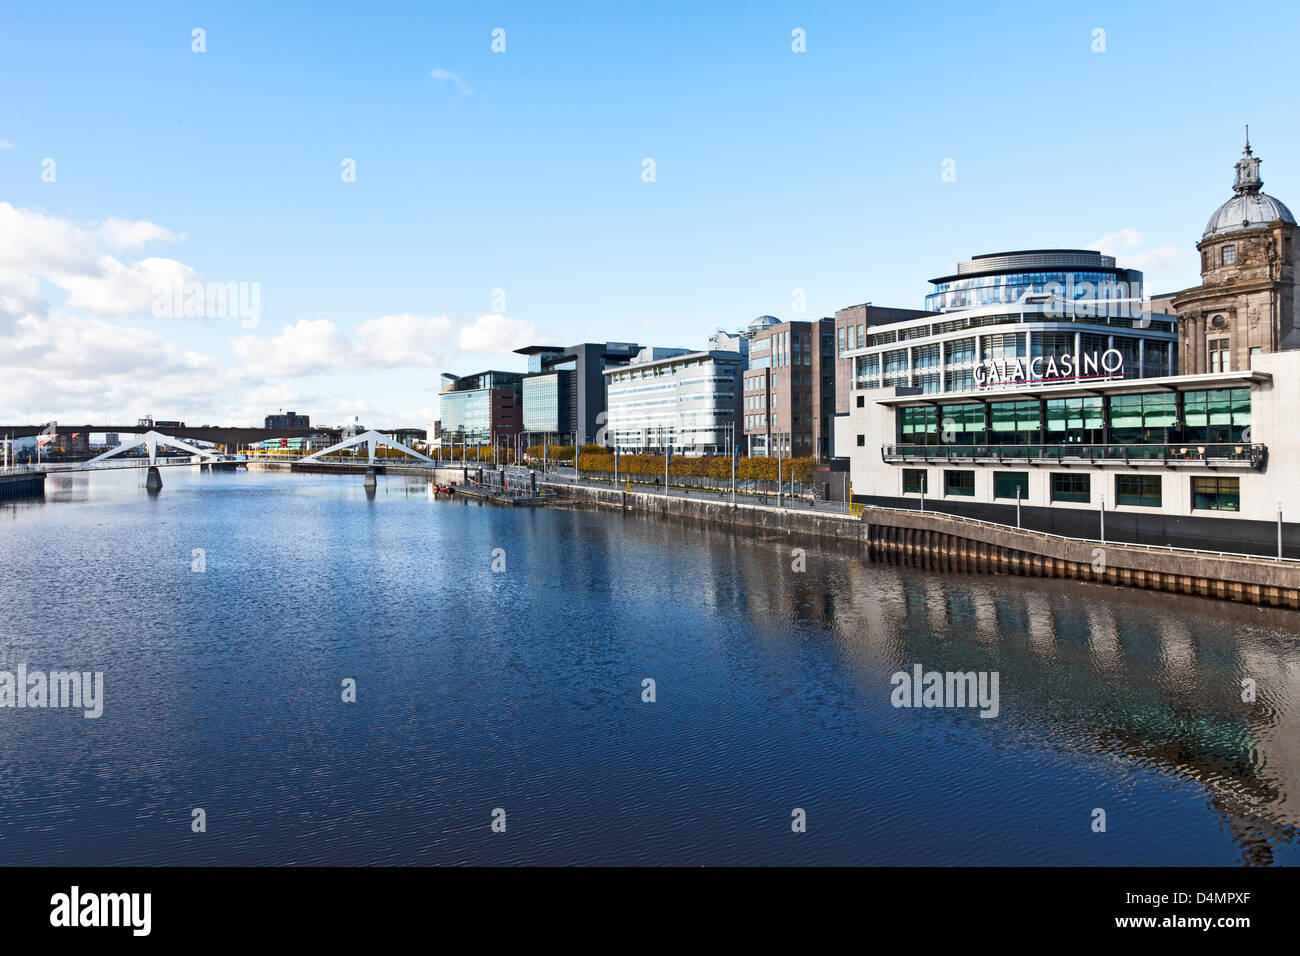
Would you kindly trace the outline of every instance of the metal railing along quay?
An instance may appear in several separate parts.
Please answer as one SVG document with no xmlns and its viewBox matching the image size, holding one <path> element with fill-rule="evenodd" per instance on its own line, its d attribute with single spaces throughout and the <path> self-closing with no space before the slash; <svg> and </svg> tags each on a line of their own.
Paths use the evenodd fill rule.
<svg viewBox="0 0 1300 956">
<path fill-rule="evenodd" d="M 745 482 L 739 482 L 734 498 L 730 490 L 675 484 L 663 485 L 644 481 L 644 476 L 632 481 L 622 477 L 618 480 L 574 476 L 570 468 L 567 473 L 562 471 L 549 471 L 539 477 L 539 482 L 617 491 L 629 490 L 636 493 L 726 504 L 734 503 L 783 510 L 796 510 L 839 515 L 860 514 L 861 506 L 847 502 L 818 500 L 804 492 L 794 493 L 787 485 L 779 496 L 775 489 L 756 490 L 744 487 Z"/>
<path fill-rule="evenodd" d="M 1068 536 L 1014 525 L 974 518 L 933 509 L 907 509 L 866 504 L 857 506 L 869 517 L 871 512 L 890 512 L 909 515 L 930 515 L 978 526 L 1004 531 L 1011 531 L 1066 542 L 1095 545 L 1101 547 L 1117 547 L 1146 551 L 1255 561 L 1269 563 L 1300 563 L 1300 558 L 1188 548 L 1164 545 L 1153 545 L 1101 538 L 1085 538 Z"/>
</svg>

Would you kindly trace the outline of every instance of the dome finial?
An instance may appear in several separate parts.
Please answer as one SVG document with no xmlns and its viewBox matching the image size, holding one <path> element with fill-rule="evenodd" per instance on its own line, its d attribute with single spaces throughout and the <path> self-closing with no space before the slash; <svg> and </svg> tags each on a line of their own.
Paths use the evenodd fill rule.
<svg viewBox="0 0 1300 956">
<path fill-rule="evenodd" d="M 1261 160 L 1253 156 L 1249 143 L 1249 134 L 1247 125 L 1247 134 L 1246 145 L 1241 159 L 1235 164 L 1236 176 L 1234 191 L 1237 195 L 1254 195 L 1260 192 L 1262 184 L 1259 173 L 1259 167 Z"/>
</svg>

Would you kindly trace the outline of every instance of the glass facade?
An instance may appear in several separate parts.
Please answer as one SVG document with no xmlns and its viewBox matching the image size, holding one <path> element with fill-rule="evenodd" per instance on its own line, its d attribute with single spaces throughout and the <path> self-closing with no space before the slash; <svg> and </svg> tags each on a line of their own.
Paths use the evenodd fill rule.
<svg viewBox="0 0 1300 956">
<path fill-rule="evenodd" d="M 903 445 L 959 446 L 964 445 L 1171 445 L 1186 442 L 1225 444 L 1244 442 L 1251 420 L 1250 388 L 1210 390 L 1168 391 L 1116 395 L 942 403 L 924 406 L 903 406 L 896 409 L 896 440 Z"/>
<path fill-rule="evenodd" d="M 1119 327 L 1096 331 L 1096 319 L 1050 320 L 1027 309 L 1023 314 L 964 316 L 939 322 L 921 321 L 913 329 L 884 329 L 867 337 L 866 352 L 851 356 L 853 388 L 920 387 L 925 393 L 969 391 L 1086 380 L 1155 377 L 1177 374 L 1177 339 L 1172 322 L 1152 318 L 1147 328 L 1126 320 L 1106 320 Z M 960 334 L 978 328 L 977 334 Z"/>
<path fill-rule="evenodd" d="M 608 391 L 607 441 L 627 451 L 664 448 L 669 445 L 686 454 L 726 454 L 734 437 L 744 429 L 747 419 L 761 416 L 744 413 L 759 406 L 759 395 L 746 393 L 742 379 L 740 357 L 734 353 L 692 353 L 652 363 L 634 363 L 607 371 Z"/>
<path fill-rule="evenodd" d="M 1133 291 L 1133 283 L 1123 281 L 1113 272 L 1077 271 L 1043 271 L 1039 272 L 1020 272 L 997 275 L 975 275 L 936 282 L 934 290 L 925 297 L 924 309 L 933 312 L 1019 302 L 1026 293 L 1046 293 L 1051 285 L 1059 285 L 1063 292 L 1070 287 L 1077 291 L 1074 298 L 1100 299 L 1108 302 L 1129 298 Z M 1140 279 L 1135 283 L 1140 293 L 1141 285 Z"/>
<path fill-rule="evenodd" d="M 440 412 L 442 423 L 442 435 L 449 440 L 473 444 L 492 441 L 491 393 L 488 389 L 445 393 L 440 396 Z"/>
<path fill-rule="evenodd" d="M 529 376 L 523 380 L 523 428 L 525 432 L 559 436 L 567 435 L 572 431 L 571 414 L 571 374 L 567 371 L 553 371 L 545 374 Z"/>
<path fill-rule="evenodd" d="M 1244 435 L 1250 424 L 1250 390 L 1245 388 L 1184 392 L 1184 418 L 1188 440 L 1199 440 L 1211 442 L 1233 442 L 1246 440 Z"/>
<path fill-rule="evenodd" d="M 519 407 L 521 399 L 523 376 L 518 373 L 491 371 L 463 377 L 443 376 L 446 383 L 438 398 L 443 438 L 452 442 L 487 443 L 520 430 Z"/>
</svg>

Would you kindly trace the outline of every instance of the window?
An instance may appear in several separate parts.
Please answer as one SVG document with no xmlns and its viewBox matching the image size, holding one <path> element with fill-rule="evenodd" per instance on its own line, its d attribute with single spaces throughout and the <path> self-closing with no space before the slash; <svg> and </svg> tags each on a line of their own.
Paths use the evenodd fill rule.
<svg viewBox="0 0 1300 956">
<path fill-rule="evenodd" d="M 1210 339 L 1208 344 L 1209 354 L 1210 372 L 1223 372 L 1230 371 L 1229 339 L 1225 338 Z"/>
<path fill-rule="evenodd" d="M 1226 245 L 1222 247 L 1222 256 L 1221 261 L 1223 265 L 1234 264 L 1236 260 L 1235 249 L 1235 245 Z"/>
<path fill-rule="evenodd" d="M 865 407 L 865 401 L 864 396 L 857 396 L 856 401 L 856 406 L 860 408 Z"/>
<path fill-rule="evenodd" d="M 1035 400 L 996 402 L 990 405 L 991 419 L 990 444 L 1036 444 L 1039 439 L 1039 402 Z"/>
<path fill-rule="evenodd" d="M 1208 510 L 1239 511 L 1239 478 L 1206 478 L 1194 477 L 1192 481 L 1193 510 Z"/>
<path fill-rule="evenodd" d="M 927 490 L 927 471 L 920 469 L 903 469 L 903 494 L 924 494 Z"/>
<path fill-rule="evenodd" d="M 1051 443 L 1102 443 L 1104 434 L 1103 401 L 1102 397 L 1082 397 L 1080 398 L 1050 399 L 1046 400 L 1046 421 L 1047 431 L 1046 440 Z"/>
<path fill-rule="evenodd" d="M 1175 427 L 1177 419 L 1177 396 L 1171 392 L 1110 396 L 1111 441 L 1118 444 L 1141 443 L 1164 444 L 1171 440 L 1171 430 Z"/>
<path fill-rule="evenodd" d="M 944 475 L 944 495 L 965 496 L 974 496 L 974 470 L 945 470 Z"/>
<path fill-rule="evenodd" d="M 1077 502 L 1086 503 L 1090 502 L 1090 476 L 1086 474 L 1052 473 L 1050 482 L 1051 498 L 1052 502 Z"/>
<path fill-rule="evenodd" d="M 1011 472 L 994 472 L 994 499 L 1028 500 L 1028 473 L 1021 471 Z"/>
<path fill-rule="evenodd" d="M 1251 420 L 1250 388 L 1200 391 L 1190 391 L 1183 393 L 1183 399 L 1186 440 L 1191 441 L 1224 442 L 1243 441 L 1245 432 Z"/>
<path fill-rule="evenodd" d="M 1160 507 L 1162 503 L 1161 476 L 1137 475 L 1116 475 L 1115 500 L 1118 505 L 1130 505 L 1148 507 Z"/>
<path fill-rule="evenodd" d="M 861 447 L 865 447 L 865 435 L 859 433 L 856 437 L 856 442 L 857 446 Z"/>
<path fill-rule="evenodd" d="M 982 402 L 956 405 L 946 405 L 942 407 L 942 428 L 941 433 L 945 444 L 973 445 L 983 443 L 985 428 L 985 408 Z"/>
<path fill-rule="evenodd" d="M 1024 471 L 998 471 L 993 473 L 993 498 L 1008 498 L 1014 501 L 1018 498 L 1026 502 L 1030 496 L 1030 472 Z"/>
<path fill-rule="evenodd" d="M 937 442 L 937 409 L 933 407 L 906 407 L 899 410 L 898 419 L 900 426 L 900 441 L 904 443 L 933 444 Z"/>
</svg>

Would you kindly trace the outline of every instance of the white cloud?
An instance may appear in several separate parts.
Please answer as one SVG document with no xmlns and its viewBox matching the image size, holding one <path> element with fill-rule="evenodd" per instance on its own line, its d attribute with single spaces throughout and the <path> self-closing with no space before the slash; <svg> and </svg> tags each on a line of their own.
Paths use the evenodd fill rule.
<svg viewBox="0 0 1300 956">
<path fill-rule="evenodd" d="M 107 316 L 150 315 L 157 290 L 177 281 L 200 281 L 199 272 L 173 259 L 152 257 L 126 263 L 103 251 L 104 246 L 115 249 L 134 248 L 155 241 L 179 241 L 177 234 L 148 221 L 109 219 L 90 229 L 34 210 L 17 208 L 8 203 L 0 203 L 0 285 L 27 278 L 43 278 L 68 293 L 68 306 Z"/>
<path fill-rule="evenodd" d="M 508 355 L 518 348 L 531 343 L 538 336 L 533 323 L 515 319 L 496 313 L 488 313 L 478 317 L 473 324 L 462 328 L 458 335 L 458 344 L 461 351 L 469 353 Z"/>
<path fill-rule="evenodd" d="M 452 324 L 446 316 L 426 317 L 406 313 L 386 316 L 360 323 L 355 329 L 362 364 L 392 367 L 410 366 L 437 367 L 445 364 L 448 346 L 452 336 Z"/>
<path fill-rule="evenodd" d="M 0 330 L 0 408 L 31 410 L 37 420 L 59 418 L 101 419 L 108 408 L 160 409 L 173 407 L 179 398 L 190 408 L 218 405 L 248 382 L 243 372 L 226 368 L 209 357 L 178 348 L 151 331 L 127 328 L 97 319 L 82 318 L 55 311 L 45 315 L 24 315 Z"/>
<path fill-rule="evenodd" d="M 134 221 L 111 218 L 100 224 L 98 232 L 101 239 L 107 246 L 117 249 L 135 248 L 154 241 L 177 242 L 184 238 L 163 227 L 147 221 Z"/>
<path fill-rule="evenodd" d="M 436 68 L 430 72 L 429 77 L 436 82 L 440 84 L 449 83 L 455 87 L 460 94 L 465 95 L 472 93 L 471 87 L 457 74 L 451 71 L 441 68 Z"/>
<path fill-rule="evenodd" d="M 536 338 L 533 324 L 493 313 L 463 324 L 447 317 L 398 312 L 340 327 L 321 312 L 265 334 L 238 334 L 226 340 L 230 355 L 219 358 L 188 349 L 149 328 L 132 328 L 129 316 L 153 317 L 156 297 L 183 288 L 188 307 L 191 286 L 214 287 L 195 268 L 177 259 L 139 253 L 154 244 L 181 242 L 185 235 L 149 221 L 111 218 L 84 224 L 0 201 L 0 408 L 28 420 L 96 421 L 112 410 L 206 422 L 257 423 L 270 409 L 294 407 L 332 425 L 358 415 L 370 423 L 410 424 L 411 413 L 437 391 L 435 369 L 448 368 L 465 355 L 508 355 L 514 349 Z M 304 394 L 298 381 L 329 373 Z M 64 291 L 63 302 L 47 302 L 50 288 Z M 393 369 L 415 369 L 406 380 L 394 377 Z M 415 417 L 427 420 L 428 409 L 420 408 Z"/>
<path fill-rule="evenodd" d="M 6 139 L 0 138 L 0 151 L 3 151 L 13 149 L 14 147 L 12 143 Z"/>
<path fill-rule="evenodd" d="M 351 339 L 331 321 L 326 319 L 303 319 L 273 336 L 247 335 L 230 340 L 230 350 L 252 371 L 266 376 L 297 377 L 329 370 L 383 368 L 437 367 L 445 364 L 453 327 L 448 317 L 425 317 L 404 312 L 358 323 Z"/>
<path fill-rule="evenodd" d="M 231 339 L 229 345 L 233 354 L 243 362 L 250 372 L 267 376 L 296 377 L 331 369 L 349 368 L 355 364 L 355 348 L 332 321 L 321 319 L 311 320 L 303 319 L 294 325 L 284 327 L 280 334 L 269 338 L 255 335 L 249 335 Z"/>
<path fill-rule="evenodd" d="M 202 277 L 197 271 L 176 260 L 163 258 L 148 258 L 127 265 L 107 255 L 101 258 L 97 274 L 64 278 L 57 283 L 68 292 L 68 306 L 103 315 L 115 316 L 146 315 L 153 313 L 155 302 L 160 298 L 170 309 L 173 289 L 186 283 L 202 283 Z"/>
<path fill-rule="evenodd" d="M 1145 238 L 1141 233 L 1129 228 L 1123 228 L 1115 232 L 1106 233 L 1088 246 L 1116 258 L 1118 267 L 1138 269 L 1144 273 L 1144 282 L 1147 289 L 1187 285 L 1194 282 L 1198 266 L 1198 259 L 1195 250 L 1172 246 L 1145 248 Z"/>
</svg>

